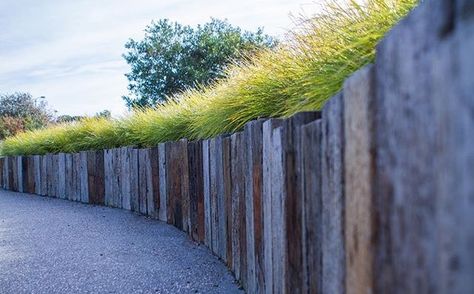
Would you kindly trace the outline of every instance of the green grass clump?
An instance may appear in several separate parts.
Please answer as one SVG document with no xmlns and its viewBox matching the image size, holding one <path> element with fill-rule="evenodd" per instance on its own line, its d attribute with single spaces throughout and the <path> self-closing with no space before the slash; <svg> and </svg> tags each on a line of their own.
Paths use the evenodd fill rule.
<svg viewBox="0 0 474 294">
<path fill-rule="evenodd" d="M 5 140 L 1 149 L 2 155 L 38 154 L 100 149 L 124 146 L 153 146 L 161 142 L 176 140 L 181 138 L 196 139 L 209 138 L 220 134 L 238 131 L 249 121 L 261 117 L 287 117 L 299 111 L 322 109 L 324 102 L 340 90 L 345 79 L 358 69 L 374 61 L 376 45 L 386 32 L 418 4 L 418 0 L 366 0 L 362 5 L 360 1 L 350 0 L 343 4 L 334 0 L 326 3 L 324 11 L 310 18 L 302 19 L 296 30 L 288 34 L 288 40 L 276 50 L 264 50 L 240 62 L 233 63 L 227 70 L 225 78 L 207 87 L 192 89 L 171 98 L 168 102 L 153 109 L 141 109 L 126 117 L 112 120 L 98 119 L 89 119 L 79 122 L 21 134 Z"/>
</svg>

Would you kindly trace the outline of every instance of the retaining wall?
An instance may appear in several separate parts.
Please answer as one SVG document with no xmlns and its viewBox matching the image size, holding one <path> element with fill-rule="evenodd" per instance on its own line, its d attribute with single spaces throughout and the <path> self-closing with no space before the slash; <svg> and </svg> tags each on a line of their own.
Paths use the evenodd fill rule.
<svg viewBox="0 0 474 294">
<path fill-rule="evenodd" d="M 67 154 L 0 158 L 0 184 L 5 189 L 125 209 L 167 222 L 188 233 L 192 239 L 208 247 L 227 264 L 248 293 L 474 293 L 474 68 L 474 29 L 472 0 L 457 1 L 426 1 L 388 34 L 378 47 L 376 63 L 359 71 L 346 81 L 341 92 L 328 101 L 321 112 L 300 113 L 290 118 L 252 121 L 239 133 L 196 142 L 181 141 L 164 143 L 149 149 L 123 148 Z"/>
</svg>

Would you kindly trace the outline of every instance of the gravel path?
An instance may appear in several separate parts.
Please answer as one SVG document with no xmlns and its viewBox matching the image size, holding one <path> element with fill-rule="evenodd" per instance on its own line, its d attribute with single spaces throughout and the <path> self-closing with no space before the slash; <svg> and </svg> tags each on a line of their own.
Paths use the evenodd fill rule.
<svg viewBox="0 0 474 294">
<path fill-rule="evenodd" d="M 238 286 L 224 264 L 211 254 L 209 250 L 190 241 L 186 235 L 175 228 L 158 221 L 145 218 L 123 210 L 92 206 L 61 200 L 4 191 L 0 189 L 0 293 L 160 293 L 240 293 Z"/>
</svg>

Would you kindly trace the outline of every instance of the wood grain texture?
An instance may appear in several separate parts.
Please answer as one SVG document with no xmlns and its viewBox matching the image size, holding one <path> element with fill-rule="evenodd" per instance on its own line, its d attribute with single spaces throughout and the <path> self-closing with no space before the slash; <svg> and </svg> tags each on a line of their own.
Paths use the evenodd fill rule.
<svg viewBox="0 0 474 294">
<path fill-rule="evenodd" d="M 232 268 L 237 280 L 239 280 L 244 288 L 246 288 L 247 282 L 247 275 L 246 230 L 245 205 L 245 172 L 244 168 L 245 158 L 245 142 L 243 133 L 236 133 L 231 136 L 231 180 L 232 184 L 231 188 L 232 200 L 232 257 Z"/>
<path fill-rule="evenodd" d="M 105 206 L 112 206 L 112 199 L 113 195 L 112 182 L 113 173 L 112 162 L 113 159 L 112 154 L 112 149 L 108 149 L 104 151 L 104 180 Z"/>
<path fill-rule="evenodd" d="M 233 261 L 232 250 L 232 229 L 233 225 L 232 212 L 232 193 L 231 160 L 231 138 L 226 136 L 223 140 L 223 180 L 224 194 L 222 195 L 224 200 L 224 211 L 225 233 L 226 231 L 225 237 L 226 245 L 225 243 L 226 255 L 226 264 L 231 269 Z"/>
<path fill-rule="evenodd" d="M 67 182 L 66 175 L 66 154 L 64 153 L 59 153 L 58 156 L 58 185 L 57 183 L 58 189 L 58 198 L 64 199 L 68 199 L 66 197 L 66 180 Z"/>
<path fill-rule="evenodd" d="M 132 211 L 138 212 L 140 211 L 139 200 L 139 162 L 138 149 L 132 148 L 129 149 L 130 155 L 130 206 Z"/>
<path fill-rule="evenodd" d="M 154 219 L 158 219 L 159 215 L 160 201 L 160 189 L 159 166 L 159 156 L 158 147 L 154 147 L 149 150 L 150 155 L 151 177 L 151 196 L 148 200 L 147 206 L 148 210 L 148 215 Z"/>
<path fill-rule="evenodd" d="M 204 244 L 209 248 L 211 248 L 212 240 L 212 233 L 211 210 L 211 200 L 210 176 L 210 140 L 203 140 L 202 143 L 203 172 L 203 186 L 204 208 L 204 224 L 205 230 L 204 228 L 205 235 Z"/>
<path fill-rule="evenodd" d="M 303 282 L 303 293 L 322 293 L 322 274 L 321 261 L 323 252 L 321 251 L 322 222 L 321 216 L 322 212 L 322 189 L 321 185 L 322 177 L 321 163 L 322 159 L 321 149 L 322 131 L 321 119 L 302 126 L 301 135 L 302 169 L 303 191 L 304 196 L 303 201 L 303 216 L 304 214 L 302 233 L 303 231 Z"/>
<path fill-rule="evenodd" d="M 88 179 L 87 158 L 87 152 L 85 151 L 81 151 L 80 154 L 80 171 L 79 169 L 80 175 L 80 184 L 81 182 L 80 188 L 81 202 L 84 203 L 89 203 L 89 194 Z"/>
<path fill-rule="evenodd" d="M 138 149 L 138 156 L 139 178 L 139 193 L 138 197 L 139 201 L 139 210 L 140 214 L 147 215 L 148 209 L 147 207 L 148 201 L 146 200 L 152 196 L 151 189 L 151 170 L 149 153 L 149 149 Z"/>
<path fill-rule="evenodd" d="M 342 94 L 338 94 L 327 101 L 322 113 L 322 152 L 323 156 L 322 167 L 322 220 L 323 224 L 322 237 L 322 247 L 323 253 L 322 262 L 323 273 L 322 293 L 345 293 L 345 261 L 344 228 L 344 174 L 343 123 L 343 111 L 344 111 Z"/>
<path fill-rule="evenodd" d="M 26 171 L 24 164 L 25 158 L 24 156 L 16 156 L 16 171 L 17 175 L 16 190 L 17 191 L 21 193 L 24 192 L 25 177 L 23 176 L 27 174 Z M 24 172 L 25 170 L 25 174 Z"/>
<path fill-rule="evenodd" d="M 180 174 L 181 174 L 180 178 L 180 182 L 182 213 L 182 230 L 189 233 L 191 225 L 190 222 L 190 207 L 189 184 L 189 177 L 188 154 L 188 149 L 187 147 L 188 143 L 186 139 L 183 139 L 178 142 L 179 144 L 179 155 L 178 153 L 179 160 Z"/>
<path fill-rule="evenodd" d="M 374 153 L 374 97 L 373 66 L 368 66 L 353 74 L 344 84 L 343 92 L 344 102 L 344 159 L 345 211 L 345 228 L 346 266 L 346 293 L 364 294 L 373 292 L 375 278 L 373 267 L 374 258 L 373 253 L 373 241 L 375 237 L 374 208 L 374 185 L 373 178 L 375 162 Z"/>
<path fill-rule="evenodd" d="M 159 220 L 166 222 L 167 220 L 167 206 L 168 202 L 167 197 L 167 188 L 166 169 L 167 171 L 166 164 L 166 146 L 163 142 L 158 145 L 159 178 L 160 187 L 159 185 L 160 195 L 159 218 Z"/>
<path fill-rule="evenodd" d="M 130 163 L 130 148 L 126 147 L 120 148 L 121 168 L 120 172 L 121 183 L 120 181 L 121 186 L 121 190 L 122 198 L 121 207 L 127 210 L 131 210 L 131 187 L 130 182 L 131 184 Z"/>
<path fill-rule="evenodd" d="M 209 140 L 209 179 L 210 187 L 209 191 L 210 195 L 210 225 L 211 230 L 210 238 L 211 236 L 210 248 L 212 252 L 219 256 L 218 241 L 218 215 L 217 208 L 218 210 L 217 201 L 218 194 L 217 187 L 218 182 L 217 177 L 217 167 L 216 142 L 216 138 Z"/>
<path fill-rule="evenodd" d="M 65 177 L 66 181 L 65 186 L 65 199 L 69 200 L 73 200 L 73 158 L 72 154 L 68 153 L 70 154 L 65 154 Z"/>
<path fill-rule="evenodd" d="M 189 188 L 190 206 L 190 222 L 191 226 L 190 230 L 190 234 L 193 240 L 199 242 L 203 242 L 205 238 L 204 218 L 204 207 L 203 170 L 202 141 L 197 141 L 193 142 L 189 142 L 187 147 L 188 149 Z"/>
<path fill-rule="evenodd" d="M 4 189 L 4 163 L 5 159 L 4 157 L 0 157 L 0 188 Z"/>
</svg>

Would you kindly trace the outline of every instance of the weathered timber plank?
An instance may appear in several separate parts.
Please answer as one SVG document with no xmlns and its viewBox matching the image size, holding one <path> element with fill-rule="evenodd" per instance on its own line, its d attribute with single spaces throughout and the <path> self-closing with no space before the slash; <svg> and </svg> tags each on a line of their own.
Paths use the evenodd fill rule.
<svg viewBox="0 0 474 294">
<path fill-rule="evenodd" d="M 373 66 L 368 66 L 357 72 L 344 83 L 343 93 L 344 105 L 344 155 L 345 227 L 346 289 L 347 293 L 359 294 L 373 292 L 375 276 L 373 271 L 374 209 L 374 186 L 373 177 L 375 164 L 373 155 L 374 145 L 374 99 Z"/>
<path fill-rule="evenodd" d="M 140 207 L 139 202 L 139 164 L 138 149 L 131 148 L 130 151 L 130 197 L 131 201 L 130 202 L 130 206 L 132 211 L 139 212 Z"/>
<path fill-rule="evenodd" d="M 87 158 L 87 171 L 88 193 L 88 203 L 93 204 L 99 205 L 103 205 L 105 200 L 104 197 L 104 151 L 88 151 L 86 156 Z"/>
<path fill-rule="evenodd" d="M 189 168 L 188 164 L 187 143 L 187 139 L 182 139 L 178 142 L 179 144 L 179 152 L 178 156 L 180 161 L 179 162 L 181 176 L 180 179 L 181 200 L 182 210 L 182 229 L 186 232 L 190 233 L 190 207 L 189 184 Z"/>
<path fill-rule="evenodd" d="M 46 197 L 47 193 L 48 180 L 47 175 L 47 155 L 42 155 L 41 158 L 42 163 L 41 164 L 41 195 Z"/>
<path fill-rule="evenodd" d="M 209 154 L 210 148 L 210 140 L 202 140 L 202 153 L 203 167 L 202 171 L 203 175 L 203 186 L 204 208 L 204 224 L 205 230 L 204 228 L 205 235 L 204 244 L 209 248 L 211 248 L 212 244 L 211 206 L 210 185 L 210 152 Z"/>
<path fill-rule="evenodd" d="M 147 199 L 152 197 L 151 188 L 151 170 L 149 153 L 149 149 L 139 149 L 138 154 L 139 164 L 138 162 L 139 170 L 139 212 L 144 215 L 147 215 L 148 210 L 147 207 L 148 201 Z"/>
<path fill-rule="evenodd" d="M 273 225 L 272 214 L 272 167 L 272 134 L 274 129 L 282 125 L 282 120 L 274 119 L 269 119 L 263 123 L 262 130 L 263 141 L 262 144 L 262 172 L 263 190 L 262 194 L 263 200 L 263 230 L 264 234 L 263 238 L 265 262 L 264 269 L 265 293 L 273 293 L 273 257 L 272 229 Z"/>
<path fill-rule="evenodd" d="M 217 137 L 215 143 L 215 169 L 216 177 L 214 178 L 216 187 L 216 206 L 217 210 L 215 215 L 216 219 L 217 254 L 225 263 L 227 259 L 227 251 L 226 247 L 227 243 L 227 230 L 226 226 L 225 205 L 224 184 L 223 147 L 223 137 Z M 211 177 L 211 181 L 213 180 Z"/>
<path fill-rule="evenodd" d="M 233 225 L 232 218 L 232 189 L 231 166 L 231 137 L 227 137 L 223 139 L 223 178 L 224 194 L 222 195 L 224 199 L 224 208 L 225 228 L 226 236 L 225 234 L 226 247 L 226 262 L 228 267 L 232 268 L 233 261 L 232 250 L 232 229 Z"/>
<path fill-rule="evenodd" d="M 35 192 L 35 174 L 34 157 L 32 156 L 27 156 L 26 159 L 27 171 L 27 175 L 26 180 L 27 178 L 27 185 L 26 183 L 27 190 L 26 188 L 27 193 L 34 194 Z"/>
<path fill-rule="evenodd" d="M 322 248 L 323 253 L 322 262 L 322 280 L 322 293 L 345 293 L 345 261 L 344 238 L 344 184 L 343 180 L 344 176 L 344 172 L 343 123 L 343 94 L 338 94 L 326 102 L 322 113 L 322 152 L 323 156 L 322 167 Z"/>
<path fill-rule="evenodd" d="M 148 200 L 147 206 L 148 210 L 148 215 L 154 219 L 158 219 L 159 215 L 160 199 L 160 193 L 159 170 L 159 160 L 158 147 L 152 147 L 149 151 L 151 174 L 150 172 L 151 182 L 151 196 Z"/>
<path fill-rule="evenodd" d="M 263 120 L 257 120 L 247 123 L 244 130 L 244 134 L 246 143 L 246 151 L 247 155 L 245 164 L 246 186 L 245 190 L 246 208 L 247 246 L 247 253 L 248 283 L 247 290 L 251 293 L 262 293 L 264 290 L 264 260 L 263 231 L 263 168 L 262 163 L 263 157 Z"/>
<path fill-rule="evenodd" d="M 112 164 L 113 158 L 111 149 L 108 149 L 104 151 L 104 182 L 105 202 L 105 206 L 112 206 L 113 189 L 112 186 L 113 171 Z"/>
<path fill-rule="evenodd" d="M 321 293 L 321 286 L 322 282 L 321 275 L 322 271 L 321 264 L 322 253 L 321 246 L 322 222 L 321 221 L 322 190 L 321 183 L 321 162 L 322 158 L 321 153 L 321 131 L 322 133 L 321 119 L 302 126 L 301 144 L 302 160 L 302 168 L 303 192 L 304 196 L 303 201 L 303 212 L 304 218 L 302 232 L 303 230 L 303 257 L 304 265 L 303 274 L 304 276 L 303 293 Z"/>
<path fill-rule="evenodd" d="M 472 136 L 473 124 L 472 76 L 473 24 L 453 25 L 453 21 L 460 16 L 452 13 L 451 9 L 434 9 L 441 4 L 455 5 L 457 1 L 429 1 L 421 4 L 415 12 L 393 30 L 379 46 L 376 67 L 376 144 L 375 203 L 378 225 L 375 243 L 375 261 L 374 270 L 377 274 L 375 292 L 396 293 L 469 293 L 474 291 L 472 275 L 474 268 L 474 257 L 471 249 L 474 236 L 472 229 L 473 187 L 472 183 L 473 165 Z M 404 100 L 400 106 L 400 96 Z M 392 110 L 397 105 L 397 111 Z"/>
<path fill-rule="evenodd" d="M 167 220 L 167 188 L 166 169 L 167 171 L 166 164 L 166 146 L 163 142 L 158 145 L 158 149 L 159 177 L 159 186 L 160 196 L 159 217 L 158 215 L 159 220 L 166 222 Z"/>
<path fill-rule="evenodd" d="M 60 153 L 57 155 L 58 159 L 58 166 L 57 164 L 58 170 L 58 178 L 57 176 L 58 184 L 58 198 L 65 199 L 66 199 L 66 154 L 64 153 Z"/>
<path fill-rule="evenodd" d="M 28 174 L 26 172 L 26 170 L 24 165 L 25 157 L 23 156 L 18 156 L 16 157 L 17 175 L 17 186 L 16 191 L 20 192 L 24 192 L 24 185 L 25 179 L 24 175 Z"/>
<path fill-rule="evenodd" d="M 168 142 L 166 145 L 166 169 L 167 167 L 166 175 L 168 186 L 167 184 L 168 212 L 168 222 L 180 229 L 184 231 L 183 213 L 183 198 L 187 196 L 182 182 L 183 175 L 187 172 L 187 159 L 183 164 L 183 155 L 182 148 L 183 142 Z"/>
<path fill-rule="evenodd" d="M 272 238 L 273 250 L 272 256 L 273 274 L 273 293 L 286 293 L 287 275 L 286 267 L 288 258 L 287 245 L 286 240 L 287 231 L 285 219 L 285 211 L 283 202 L 284 188 L 284 165 L 283 156 L 284 150 L 283 143 L 283 126 L 274 128 L 272 135 L 271 158 L 271 177 L 272 181 L 271 190 L 272 199 L 271 203 L 272 209 L 272 220 L 273 224 L 272 231 L 273 240 Z"/>
<path fill-rule="evenodd" d="M 38 195 L 41 195 L 41 156 L 39 155 L 35 155 L 34 157 L 33 155 L 34 174 L 34 180 L 35 186 L 34 184 L 35 190 L 34 188 L 34 193 Z"/>
<path fill-rule="evenodd" d="M 130 163 L 131 149 L 127 147 L 122 147 L 124 148 L 120 148 L 121 166 L 121 171 L 120 175 L 121 181 L 121 188 L 122 200 L 121 207 L 127 210 L 131 210 L 131 178 L 130 169 L 131 165 Z"/>
<path fill-rule="evenodd" d="M 88 183 L 89 183 L 88 179 L 87 158 L 87 151 L 81 151 L 79 156 L 80 160 L 80 166 L 79 170 L 80 176 L 80 201 L 83 203 L 89 203 L 89 188 Z"/>
<path fill-rule="evenodd" d="M 189 180 L 190 213 L 190 222 L 191 226 L 190 230 L 190 234 L 193 240 L 199 242 L 203 242 L 205 239 L 204 214 L 204 202 L 203 179 L 203 164 L 202 145 L 202 141 L 188 142 L 188 158 Z"/>
<path fill-rule="evenodd" d="M 82 200 L 81 193 L 81 183 L 82 179 L 81 172 L 81 154 L 79 153 L 74 153 L 73 156 L 73 163 L 74 181 L 73 185 L 74 191 L 74 201 L 80 202 Z"/>
<path fill-rule="evenodd" d="M 74 179 L 73 174 L 73 158 L 72 154 L 68 153 L 69 154 L 65 154 L 65 178 L 66 182 L 65 187 L 65 199 L 72 200 L 73 200 L 73 183 Z"/>
</svg>

